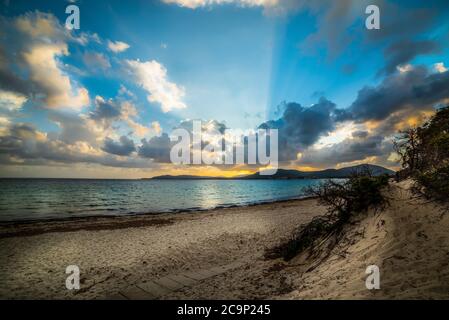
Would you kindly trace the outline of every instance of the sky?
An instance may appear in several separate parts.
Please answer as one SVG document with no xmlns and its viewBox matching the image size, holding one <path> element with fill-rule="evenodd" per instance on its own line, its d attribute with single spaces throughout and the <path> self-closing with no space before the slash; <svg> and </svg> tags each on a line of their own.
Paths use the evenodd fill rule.
<svg viewBox="0 0 449 320">
<path fill-rule="evenodd" d="M 342 167 L 364 163 L 377 164 L 394 169 L 399 168 L 391 142 L 398 131 L 423 123 L 438 108 L 449 103 L 449 38 L 449 5 L 448 1 L 274 0 L 157 0 L 103 1 L 72 0 L 44 1 L 0 0 L 0 177 L 131 178 L 141 178 L 164 174 L 187 174 L 229 176 L 246 174 L 258 169 L 248 165 L 175 165 L 169 161 L 171 131 L 177 128 L 191 128 L 192 120 L 202 120 L 207 139 L 212 140 L 224 128 L 244 130 L 277 129 L 279 133 L 279 158 L 281 167 L 308 170 Z M 367 30 L 365 8 L 373 3 L 380 8 L 380 29 Z M 80 29 L 66 29 L 66 7 L 74 4 L 80 9 Z"/>
</svg>

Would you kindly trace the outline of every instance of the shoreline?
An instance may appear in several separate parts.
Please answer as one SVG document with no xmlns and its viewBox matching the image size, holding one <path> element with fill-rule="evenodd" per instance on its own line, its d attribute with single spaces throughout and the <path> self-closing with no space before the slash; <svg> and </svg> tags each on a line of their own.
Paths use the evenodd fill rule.
<svg viewBox="0 0 449 320">
<path fill-rule="evenodd" d="M 103 299 L 122 291 L 131 286 L 168 276 L 199 270 L 207 270 L 241 261 L 245 264 L 224 276 L 248 276 L 247 268 L 256 262 L 259 267 L 269 266 L 272 262 L 264 262 L 264 252 L 292 234 L 297 227 L 309 222 L 314 216 L 325 214 L 325 209 L 317 204 L 315 199 L 301 199 L 243 207 L 220 209 L 182 214 L 167 214 L 157 216 L 108 218 L 76 220 L 61 222 L 41 222 L 2 229 L 3 236 L 0 240 L 0 254 L 6 258 L 0 260 L 0 299 Z M 266 297 L 279 294 L 283 285 L 279 280 L 265 282 L 262 270 L 253 273 L 257 285 L 245 286 L 245 290 L 238 288 L 221 291 L 223 298 Z M 66 278 L 65 270 L 68 265 L 78 265 L 81 271 L 81 290 L 74 292 L 67 290 L 64 285 Z M 226 281 L 222 284 L 239 286 L 240 281 Z M 212 287 L 200 294 L 210 295 Z"/>
<path fill-rule="evenodd" d="M 209 208 L 203 208 L 197 207 L 181 209 L 175 209 L 164 211 L 145 212 L 139 213 L 132 212 L 126 213 L 103 215 L 77 215 L 59 218 L 57 217 L 30 219 L 6 220 L 0 220 L 0 232 L 2 226 L 8 225 L 31 224 L 42 222 L 66 222 L 74 220 L 81 220 L 107 218 L 135 217 L 152 216 L 157 216 L 169 214 L 185 214 L 195 212 L 203 212 L 231 208 L 242 208 L 262 205 L 279 203 L 293 201 L 298 201 L 317 198 L 313 196 L 294 196 L 296 197 L 291 197 L 268 200 L 263 200 L 238 204 L 224 204 Z"/>
<path fill-rule="evenodd" d="M 31 236 L 49 233 L 60 232 L 68 232 L 102 230 L 110 230 L 130 228 L 167 225 L 173 223 L 177 218 L 186 217 L 193 215 L 196 217 L 202 214 L 210 214 L 219 211 L 223 211 L 237 209 L 254 208 L 280 204 L 295 204 L 310 200 L 315 200 L 317 197 L 309 196 L 285 199 L 273 200 L 269 200 L 239 205 L 231 205 L 227 206 L 221 205 L 213 208 L 205 209 L 180 209 L 175 211 L 161 212 L 151 212 L 139 214 L 98 215 L 94 216 L 78 216 L 62 218 L 37 219 L 33 220 L 0 221 L 0 239 L 14 237 Z"/>
<path fill-rule="evenodd" d="M 447 299 L 449 290 L 448 233 L 449 215 L 442 213 L 444 208 L 412 196 L 409 182 L 393 183 L 388 191 L 390 205 L 383 211 L 371 210 L 354 218 L 342 231 L 343 237 L 324 259 L 311 257 L 306 252 L 289 261 L 268 259 L 265 254 L 268 250 L 289 240 L 301 227 L 328 211 L 315 199 L 299 199 L 267 204 L 176 214 L 168 214 L 112 218 L 108 217 L 51 222 L 39 222 L 17 226 L 0 227 L 5 237 L 0 238 L 0 276 L 0 299 L 104 299 L 122 293 L 130 293 L 129 288 L 144 287 L 148 283 L 192 272 L 206 272 L 237 264 L 236 268 L 203 280 L 191 286 L 165 294 L 157 299 L 257 299 L 414 299 L 418 298 Z M 68 291 L 64 286 L 66 279 L 65 269 L 70 265 L 78 265 L 81 271 L 81 291 Z M 381 290 L 370 291 L 365 287 L 366 267 L 375 264 L 381 269 Z"/>
</svg>

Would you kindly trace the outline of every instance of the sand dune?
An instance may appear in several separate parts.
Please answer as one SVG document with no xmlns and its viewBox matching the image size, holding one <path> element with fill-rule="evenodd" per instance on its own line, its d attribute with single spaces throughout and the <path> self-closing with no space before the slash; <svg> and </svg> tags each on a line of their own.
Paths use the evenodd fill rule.
<svg viewBox="0 0 449 320">
<path fill-rule="evenodd" d="M 367 217 L 354 221 L 355 225 L 348 227 L 345 239 L 325 262 L 320 264 L 316 269 L 294 280 L 295 290 L 282 298 L 310 298 L 405 299 L 449 299 L 449 214 L 443 208 L 413 196 L 409 190 L 410 181 L 394 184 L 386 193 L 390 199 L 390 207 L 385 211 L 380 213 L 370 212 Z M 381 276 L 381 289 L 370 291 L 365 288 L 365 268 L 371 264 L 379 265 Z"/>
<path fill-rule="evenodd" d="M 305 271 L 315 266 L 315 261 L 306 261 L 300 256 L 287 263 L 280 260 L 274 261 L 265 261 L 259 259 L 244 269 L 212 279 L 195 288 L 171 296 L 171 298 L 198 298 L 202 297 L 221 298 L 233 298 L 237 297 L 252 298 L 289 299 L 449 299 L 449 214 L 441 207 L 413 196 L 409 190 L 410 181 L 392 185 L 386 192 L 390 200 L 390 205 L 384 212 L 369 212 L 363 215 L 346 228 L 344 238 L 324 261 L 320 262 L 312 271 Z M 368 290 L 365 285 L 367 266 L 374 264 L 380 268 L 380 290 Z"/>
<path fill-rule="evenodd" d="M 294 299 L 449 298 L 449 214 L 444 214 L 440 207 L 413 197 L 409 191 L 407 183 L 394 184 L 388 191 L 391 206 L 383 212 L 369 212 L 347 227 L 344 238 L 332 252 L 330 256 L 307 273 L 313 261 L 305 261 L 299 257 L 287 263 L 280 260 L 266 260 L 263 252 L 289 237 L 297 227 L 310 221 L 314 216 L 325 214 L 325 209 L 314 200 L 292 201 L 241 208 L 220 209 L 211 211 L 185 214 L 106 219 L 87 219 L 72 221 L 43 223 L 24 226 L 0 226 L 0 297 L 4 299 L 30 298 L 101 299 L 134 284 L 190 270 L 206 269 L 229 264 L 235 261 L 244 261 L 243 266 L 196 283 L 193 287 L 186 288 L 164 295 L 162 299 L 190 298 L 225 299 Z M 71 292 L 65 288 L 65 267 L 74 263 L 81 268 L 81 291 Z M 365 268 L 372 264 L 379 265 L 381 274 L 381 290 L 368 291 L 365 287 Z"/>
</svg>

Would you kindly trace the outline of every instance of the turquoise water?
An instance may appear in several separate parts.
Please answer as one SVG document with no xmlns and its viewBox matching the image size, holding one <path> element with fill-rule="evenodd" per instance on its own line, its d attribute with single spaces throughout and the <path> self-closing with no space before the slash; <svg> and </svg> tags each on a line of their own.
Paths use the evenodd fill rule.
<svg viewBox="0 0 449 320">
<path fill-rule="evenodd" d="M 63 218 L 86 216 L 102 216 L 169 212 L 241 205 L 302 197 L 306 186 L 319 184 L 322 180 L 167 180 L 80 180 L 58 179 L 0 179 L 0 221 L 31 220 Z"/>
</svg>

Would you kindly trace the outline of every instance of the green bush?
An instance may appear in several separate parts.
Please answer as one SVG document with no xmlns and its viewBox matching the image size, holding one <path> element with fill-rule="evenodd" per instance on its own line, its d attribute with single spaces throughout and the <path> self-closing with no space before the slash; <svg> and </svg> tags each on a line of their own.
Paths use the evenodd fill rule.
<svg viewBox="0 0 449 320">
<path fill-rule="evenodd" d="M 419 187 L 414 189 L 424 194 L 428 198 L 429 198 L 444 202 L 448 201 L 449 191 L 449 165 L 444 167 L 440 168 L 425 172 L 426 173 L 417 174 L 415 177 Z"/>
<path fill-rule="evenodd" d="M 346 222 L 353 214 L 367 211 L 370 208 L 382 208 L 388 203 L 382 193 L 382 189 L 388 185 L 389 181 L 389 176 L 385 175 L 375 177 L 368 173 L 352 175 L 349 179 L 342 183 L 337 181 L 330 180 L 321 185 L 317 188 L 310 188 L 307 194 L 318 197 L 320 203 L 328 207 L 329 213 L 336 214 L 339 221 Z"/>
<path fill-rule="evenodd" d="M 292 237 L 287 241 L 277 246 L 266 251 L 265 256 L 268 259 L 273 259 L 282 258 L 286 261 L 290 260 L 300 253 L 311 247 L 320 239 L 331 233 L 335 230 L 335 221 L 329 216 L 322 217 L 315 217 L 311 222 L 304 226 L 299 227 Z"/>
<path fill-rule="evenodd" d="M 395 142 L 395 148 L 400 157 L 402 163 L 403 169 L 397 176 L 398 180 L 410 177 L 417 181 L 417 186 L 413 189 L 426 196 L 427 198 L 445 202 L 449 201 L 449 179 L 448 175 L 449 167 L 449 107 L 444 107 L 439 109 L 426 123 L 419 127 L 410 129 L 403 132 L 397 138 Z"/>
</svg>

